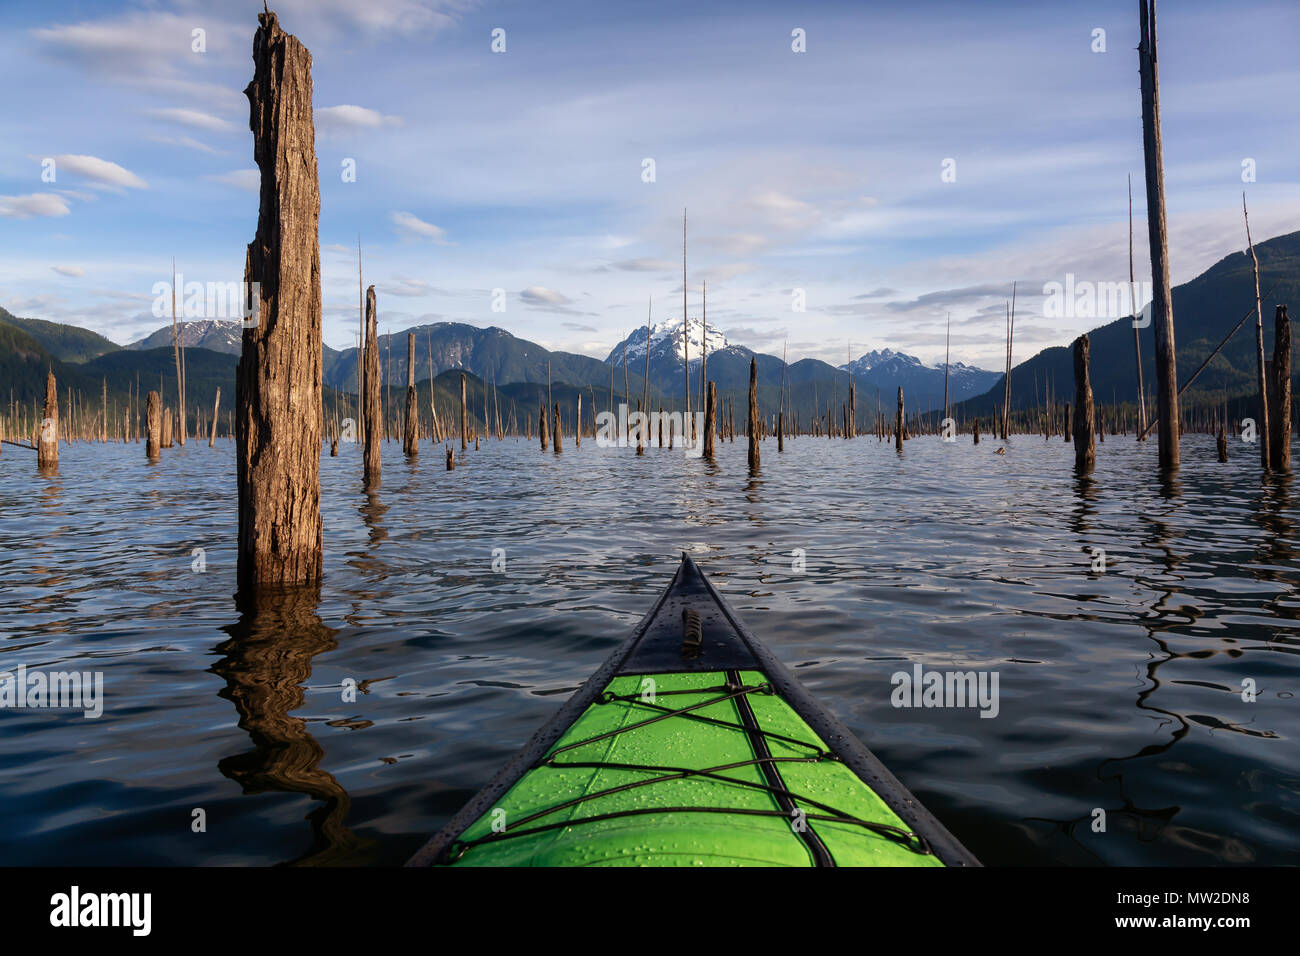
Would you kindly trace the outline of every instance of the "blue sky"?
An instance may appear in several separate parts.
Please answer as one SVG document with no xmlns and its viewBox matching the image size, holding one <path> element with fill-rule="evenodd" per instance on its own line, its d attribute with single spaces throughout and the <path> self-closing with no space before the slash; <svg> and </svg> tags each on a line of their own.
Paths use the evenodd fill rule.
<svg viewBox="0 0 1300 956">
<path fill-rule="evenodd" d="M 1046 281 L 1128 279 L 1126 175 L 1133 174 L 1138 279 L 1148 276 L 1134 2 L 552 3 L 457 0 L 282 0 L 271 7 L 312 52 L 322 201 L 321 236 L 326 343 L 340 348 L 355 344 L 359 233 L 367 282 L 377 285 L 381 331 L 441 319 L 499 326 L 548 346 L 602 356 L 645 316 L 650 295 L 656 321 L 681 314 L 681 212 L 689 209 L 689 311 L 698 316 L 700 282 L 709 282 L 709 320 L 741 345 L 842 362 L 845 355 L 887 346 L 942 361 L 945 318 L 951 312 L 954 360 L 1001 367 L 1005 299 L 1018 279 L 1017 360 L 1102 322 L 1044 317 L 1040 291 Z M 124 344 L 162 325 L 149 311 L 154 283 L 169 279 L 172 256 L 188 281 L 238 281 L 257 217 L 256 177 L 243 88 L 251 77 L 251 41 L 262 2 L 5 2 L 0 8 L 0 82 L 12 94 L 0 118 L 0 304 L 16 314 L 81 324 Z M 1247 191 L 1255 240 L 1300 229 L 1299 3 L 1163 1 L 1160 10 L 1162 104 L 1174 282 L 1184 281 L 1245 244 L 1239 203 Z M 506 312 L 492 312 L 492 289 L 506 289 Z M 505 53 L 490 50 L 495 28 L 505 29 Z M 793 29 L 805 30 L 806 53 L 792 51 Z M 56 182 L 41 180 L 45 158 L 55 158 Z M 1241 182 L 1245 158 L 1255 160 L 1256 182 Z M 205 30 L 206 52 L 192 51 L 193 29 Z M 792 311 L 793 289 L 805 290 L 806 312 Z M 942 182 L 942 163 L 955 159 L 956 181 Z M 341 181 L 346 159 L 356 161 L 356 182 Z M 1092 52 L 1096 28 L 1105 29 L 1106 52 Z M 642 182 L 644 159 L 655 160 L 655 182 Z"/>
</svg>

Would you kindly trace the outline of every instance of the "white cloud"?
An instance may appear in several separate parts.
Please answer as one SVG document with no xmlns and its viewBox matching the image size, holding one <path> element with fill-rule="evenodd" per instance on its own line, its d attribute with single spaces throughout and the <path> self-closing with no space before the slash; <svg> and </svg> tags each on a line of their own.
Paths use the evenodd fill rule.
<svg viewBox="0 0 1300 956">
<path fill-rule="evenodd" d="M 60 275 L 79 278 L 85 275 L 84 271 L 81 267 L 66 265 L 56 265 L 52 267 L 53 271 Z"/>
<path fill-rule="evenodd" d="M 75 173 L 100 185 L 100 187 L 119 190 L 125 188 L 144 189 L 148 188 L 147 183 L 133 173 L 118 164 L 91 155 L 64 154 L 54 156 L 56 175 L 66 170 Z"/>
<path fill-rule="evenodd" d="M 450 244 L 443 229 L 433 224 L 423 221 L 411 213 L 403 211 L 395 211 L 390 214 L 390 220 L 397 228 L 400 233 L 408 237 L 428 239 L 439 245 L 446 245 Z"/>
<path fill-rule="evenodd" d="M 317 129 L 323 132 L 337 133 L 355 130 L 374 129 L 390 126 L 401 126 L 403 121 L 400 116 L 384 115 L 378 111 L 360 106 L 343 104 L 338 106 L 321 108 L 314 111 L 314 118 Z"/>
<path fill-rule="evenodd" d="M 49 193 L 39 193 L 22 196 L 0 196 L 0 218 L 24 219 L 34 217 L 51 217 L 68 215 L 70 210 L 66 203 L 60 196 Z"/>
<path fill-rule="evenodd" d="M 183 108 L 160 108 L 148 110 L 148 115 L 181 125 L 203 130 L 224 132 L 235 128 L 234 124 L 226 120 L 198 110 Z"/>
<path fill-rule="evenodd" d="M 528 303 L 538 305 L 567 305 L 572 301 L 559 292 L 551 289 L 539 286 L 534 286 L 524 289 L 519 295 L 520 299 Z"/>
</svg>

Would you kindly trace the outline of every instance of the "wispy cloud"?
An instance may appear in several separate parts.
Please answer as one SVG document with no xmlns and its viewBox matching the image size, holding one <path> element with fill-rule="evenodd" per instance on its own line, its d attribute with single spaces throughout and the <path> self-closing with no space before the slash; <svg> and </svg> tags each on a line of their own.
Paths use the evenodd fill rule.
<svg viewBox="0 0 1300 956">
<path fill-rule="evenodd" d="M 440 227 L 419 218 L 410 212 L 402 211 L 395 211 L 390 214 L 390 220 L 400 234 L 408 238 L 427 239 L 438 245 L 449 245 L 445 231 Z"/>
<path fill-rule="evenodd" d="M 62 197 L 51 193 L 37 193 L 21 196 L 8 196 L 0 195 L 0 218 L 25 219 L 35 217 L 53 217 L 70 215 L 70 209 Z"/>
</svg>

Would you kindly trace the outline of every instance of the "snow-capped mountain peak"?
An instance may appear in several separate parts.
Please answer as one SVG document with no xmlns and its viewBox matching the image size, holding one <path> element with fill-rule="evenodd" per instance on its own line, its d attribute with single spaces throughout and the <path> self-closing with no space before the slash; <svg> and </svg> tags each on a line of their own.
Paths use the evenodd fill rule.
<svg viewBox="0 0 1300 956">
<path fill-rule="evenodd" d="M 679 318 L 668 318 L 652 326 L 647 337 L 647 329 L 643 326 L 633 331 L 626 340 L 626 359 L 630 363 L 639 358 L 644 361 L 648 339 L 652 357 L 671 350 L 679 362 L 685 357 L 683 330 L 683 321 Z M 703 325 L 698 317 L 691 317 L 689 325 L 689 341 L 690 355 L 693 363 L 699 360 L 703 353 L 705 339 Z M 727 348 L 729 344 L 720 330 L 710 324 L 707 334 L 708 351 L 712 353 Z M 605 361 L 620 364 L 624 361 L 624 343 L 618 343 Z"/>
</svg>

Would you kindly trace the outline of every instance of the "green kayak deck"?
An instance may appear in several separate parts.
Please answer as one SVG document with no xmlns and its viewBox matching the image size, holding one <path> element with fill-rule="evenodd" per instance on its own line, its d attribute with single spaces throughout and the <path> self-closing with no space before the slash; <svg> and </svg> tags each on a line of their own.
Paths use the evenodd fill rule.
<svg viewBox="0 0 1300 956">
<path fill-rule="evenodd" d="M 672 582 L 631 636 L 507 767 L 410 861 L 412 865 L 502 866 L 970 866 L 978 861 L 750 635 L 692 560 L 686 556 Z"/>
</svg>

